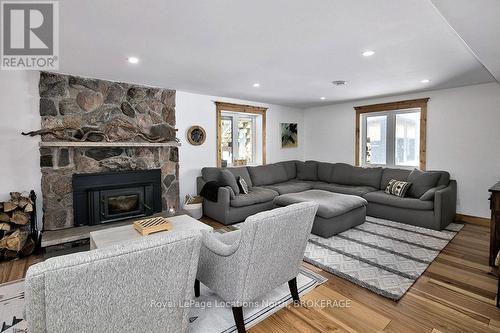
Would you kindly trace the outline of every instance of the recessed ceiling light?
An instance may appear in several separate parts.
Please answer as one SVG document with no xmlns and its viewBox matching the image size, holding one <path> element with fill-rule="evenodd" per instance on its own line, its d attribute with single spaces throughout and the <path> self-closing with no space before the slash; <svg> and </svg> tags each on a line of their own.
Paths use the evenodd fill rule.
<svg viewBox="0 0 500 333">
<path fill-rule="evenodd" d="M 431 81 L 428 79 L 424 79 L 419 82 L 423 83 L 428 83 Z"/>
<path fill-rule="evenodd" d="M 260 83 L 255 83 L 254 82 L 253 87 L 257 88 L 260 87 Z"/>
<path fill-rule="evenodd" d="M 127 59 L 129 63 L 133 64 L 137 64 L 139 61 L 140 60 L 136 57 L 128 57 L 128 59 Z"/>
<path fill-rule="evenodd" d="M 326 100 L 326 97 L 320 97 L 320 100 Z"/>
<path fill-rule="evenodd" d="M 332 84 L 336 86 L 340 86 L 348 84 L 347 83 L 347 81 L 343 80 L 334 80 L 336 81 L 332 81 Z"/>
<path fill-rule="evenodd" d="M 375 52 L 371 50 L 368 50 L 362 53 L 362 55 L 366 57 L 367 57 L 371 56 L 375 54 Z"/>
</svg>

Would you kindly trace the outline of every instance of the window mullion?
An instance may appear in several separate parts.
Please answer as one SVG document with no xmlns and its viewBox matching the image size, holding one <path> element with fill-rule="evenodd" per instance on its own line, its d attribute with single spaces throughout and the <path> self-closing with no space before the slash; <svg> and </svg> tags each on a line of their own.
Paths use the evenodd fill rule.
<svg viewBox="0 0 500 333">
<path fill-rule="evenodd" d="M 366 115 L 362 115 L 361 120 L 361 133 L 362 137 L 361 144 L 361 153 L 362 151 L 361 160 L 362 165 L 366 165 L 366 155 L 367 135 L 367 119 Z"/>
<path fill-rule="evenodd" d="M 233 145 L 233 163 L 234 165 L 234 161 L 239 159 L 239 143 L 238 122 L 239 120 L 237 115 L 233 115 L 232 117 L 233 121 L 232 125 L 233 131 L 232 129 Z"/>
<path fill-rule="evenodd" d="M 387 114 L 387 124 L 386 153 L 386 162 L 388 166 L 394 166 L 395 164 L 395 134 L 396 130 L 395 128 L 396 124 L 395 120 L 396 116 L 396 112 L 390 112 L 388 113 Z"/>
</svg>

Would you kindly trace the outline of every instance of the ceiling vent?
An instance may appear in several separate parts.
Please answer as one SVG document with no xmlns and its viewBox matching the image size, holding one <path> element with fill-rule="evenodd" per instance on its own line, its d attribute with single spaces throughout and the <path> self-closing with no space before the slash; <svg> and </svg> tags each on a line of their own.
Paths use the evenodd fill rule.
<svg viewBox="0 0 500 333">
<path fill-rule="evenodd" d="M 332 81 L 332 84 L 336 86 L 342 86 L 347 84 L 347 81 L 343 80 L 335 80 L 337 81 Z"/>
</svg>

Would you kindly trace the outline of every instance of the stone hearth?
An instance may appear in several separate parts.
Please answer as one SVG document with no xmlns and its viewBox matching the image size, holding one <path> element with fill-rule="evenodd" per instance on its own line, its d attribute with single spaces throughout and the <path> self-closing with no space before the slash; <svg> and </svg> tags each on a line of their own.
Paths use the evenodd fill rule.
<svg viewBox="0 0 500 333">
<path fill-rule="evenodd" d="M 64 126 L 73 128 L 96 127 L 107 132 L 111 138 L 122 136 L 123 127 L 114 126 L 122 122 L 154 135 L 168 137 L 175 133 L 175 91 L 79 77 L 42 72 L 40 76 L 40 110 L 42 129 Z M 73 210 L 72 175 L 76 173 L 91 173 L 112 171 L 161 169 L 162 177 L 162 208 L 179 207 L 178 160 L 178 147 L 164 145 L 139 147 L 122 147 L 123 143 L 108 147 L 81 147 L 75 146 L 43 147 L 43 143 L 56 140 L 45 134 L 42 138 L 42 146 L 40 150 L 40 164 L 42 172 L 42 187 L 44 218 L 44 230 L 54 230 L 73 227 Z"/>
</svg>

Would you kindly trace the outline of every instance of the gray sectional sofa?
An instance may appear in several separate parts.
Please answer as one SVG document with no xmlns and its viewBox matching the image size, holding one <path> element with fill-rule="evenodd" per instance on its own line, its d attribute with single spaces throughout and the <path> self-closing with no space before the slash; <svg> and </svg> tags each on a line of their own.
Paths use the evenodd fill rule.
<svg viewBox="0 0 500 333">
<path fill-rule="evenodd" d="M 360 196 L 368 201 L 367 215 L 438 230 L 445 228 L 455 218 L 456 208 L 457 184 L 446 171 L 428 171 L 424 173 L 417 170 L 382 168 L 362 168 L 343 163 L 329 163 L 314 161 L 303 162 L 294 160 L 258 166 L 227 168 L 236 178 L 242 177 L 250 188 L 249 194 L 243 194 L 229 186 L 219 187 L 217 202 L 210 201 L 205 199 L 203 204 L 204 214 L 226 225 L 242 221 L 247 217 L 256 213 L 274 208 L 273 199 L 279 195 L 315 189 Z M 393 179 L 413 182 L 407 196 L 402 198 L 385 193 L 386 185 Z M 207 167 L 202 169 L 202 176 L 197 179 L 198 193 L 206 182 L 220 180 L 221 168 Z"/>
</svg>

